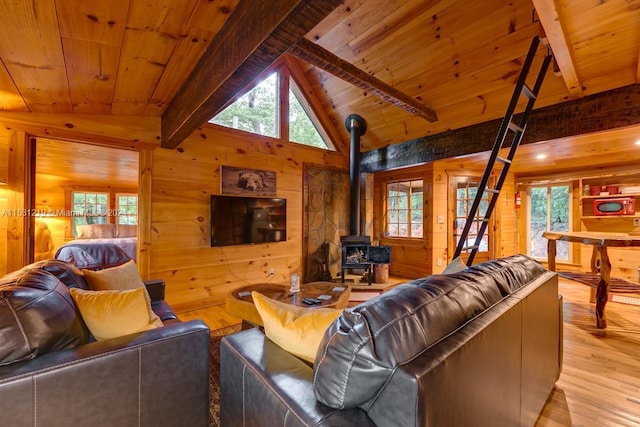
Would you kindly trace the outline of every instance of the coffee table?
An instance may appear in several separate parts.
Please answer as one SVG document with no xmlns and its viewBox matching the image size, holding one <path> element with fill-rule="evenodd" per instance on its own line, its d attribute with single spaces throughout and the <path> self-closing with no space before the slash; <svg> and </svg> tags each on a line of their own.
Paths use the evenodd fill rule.
<svg viewBox="0 0 640 427">
<path fill-rule="evenodd" d="M 263 283 L 246 286 L 230 291 L 226 298 L 226 309 L 228 313 L 243 320 L 243 330 L 248 326 L 263 326 L 262 320 L 253 302 L 250 292 L 255 291 L 272 299 L 305 308 L 346 308 L 352 289 L 347 285 L 341 283 L 325 282 L 312 282 L 300 285 L 300 292 L 292 293 L 289 289 L 290 285 Z M 318 304 L 310 305 L 304 303 L 303 299 L 307 297 L 317 297 L 321 295 L 327 295 L 331 298 Z M 333 288 L 343 288 L 343 291 L 334 291 Z"/>
</svg>

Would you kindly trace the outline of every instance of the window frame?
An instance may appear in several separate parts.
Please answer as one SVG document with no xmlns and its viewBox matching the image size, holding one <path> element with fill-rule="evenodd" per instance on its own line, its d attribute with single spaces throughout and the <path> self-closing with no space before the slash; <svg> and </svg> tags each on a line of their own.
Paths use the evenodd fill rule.
<svg viewBox="0 0 640 427">
<path fill-rule="evenodd" d="M 568 213 L 567 211 L 568 223 L 568 227 L 569 231 L 573 230 L 574 225 L 573 210 L 573 184 L 569 181 L 564 182 L 536 183 L 527 184 L 526 193 L 527 199 L 525 217 L 526 215 L 526 254 L 535 259 L 544 261 L 548 261 L 548 253 L 546 249 L 543 251 L 545 256 L 536 256 L 531 253 L 531 243 L 534 237 L 531 230 L 532 220 L 531 214 L 532 204 L 532 198 L 531 193 L 533 189 L 546 188 L 547 211 L 546 216 L 546 227 L 545 231 L 550 231 L 551 215 L 551 193 L 553 187 L 567 187 L 568 191 L 567 199 Z M 573 243 L 567 242 L 558 242 L 558 245 L 566 243 L 567 247 L 567 258 L 560 258 L 560 254 L 557 247 L 556 261 L 563 263 L 572 263 L 574 259 Z"/>
<path fill-rule="evenodd" d="M 424 229 L 425 225 L 424 210 L 424 177 L 420 177 L 385 180 L 383 184 L 383 209 L 382 234 L 385 239 L 397 240 L 418 241 L 423 240 L 425 233 Z M 394 184 L 399 185 L 403 183 L 408 183 L 409 191 L 407 195 L 408 201 L 407 209 L 400 209 L 400 207 L 394 209 L 398 214 L 398 221 L 396 224 L 399 229 L 401 224 L 406 224 L 408 236 L 390 235 L 389 230 L 390 223 L 389 218 L 389 213 L 391 209 L 389 206 L 390 193 L 389 186 Z M 411 198 L 413 195 L 412 189 L 414 188 L 413 183 L 421 181 L 421 197 L 420 208 L 413 208 L 411 202 Z M 419 211 L 421 220 L 421 236 L 413 236 L 411 230 L 414 223 L 412 219 L 414 211 Z M 400 211 L 407 210 L 405 223 L 400 222 Z"/>
<path fill-rule="evenodd" d="M 316 107 L 321 102 L 313 95 L 313 91 L 306 81 L 304 74 L 295 61 L 286 54 L 281 59 L 262 73 L 250 84 L 246 88 L 239 92 L 222 108 L 220 112 L 237 101 L 276 72 L 276 138 L 285 141 L 311 148 L 329 151 L 336 151 L 336 141 L 340 142 L 342 138 L 340 134 L 334 127 L 331 120 L 325 112 Z M 320 136 L 328 148 L 324 148 L 295 141 L 289 140 L 289 116 L 290 112 L 289 101 L 289 95 L 290 89 L 296 97 Z M 249 133 L 268 138 L 275 138 L 268 135 L 262 135 L 214 123 L 215 116 L 209 119 L 208 123 L 241 132 Z M 290 84 L 292 78 L 294 83 Z"/>
<path fill-rule="evenodd" d="M 138 225 L 139 205 L 139 197 L 137 193 L 123 192 L 116 192 L 115 195 L 115 224 L 132 225 Z M 134 197 L 137 199 L 136 204 L 135 214 L 129 214 L 123 211 L 121 207 L 119 199 L 121 197 Z M 127 222 L 123 223 L 120 222 L 120 218 L 124 217 L 126 218 L 131 217 L 135 217 L 135 222 L 131 223 Z"/>
<path fill-rule="evenodd" d="M 117 215 L 112 207 L 117 206 L 117 194 L 123 194 L 134 195 L 138 197 L 138 216 L 139 214 L 139 208 L 140 196 L 137 188 L 109 188 L 89 186 L 79 186 L 73 185 L 63 187 L 65 210 L 68 212 L 67 225 L 65 229 L 65 240 L 77 238 L 74 222 L 75 214 L 73 208 L 73 193 L 103 193 L 108 194 L 108 202 L 106 219 L 106 223 L 117 224 Z M 137 222 L 139 223 L 139 218 Z"/>
</svg>

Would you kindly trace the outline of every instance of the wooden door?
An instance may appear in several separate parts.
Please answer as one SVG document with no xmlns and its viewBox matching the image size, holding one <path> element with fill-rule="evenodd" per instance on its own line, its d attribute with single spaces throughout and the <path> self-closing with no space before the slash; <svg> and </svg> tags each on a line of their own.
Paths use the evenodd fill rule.
<svg viewBox="0 0 640 427">
<path fill-rule="evenodd" d="M 452 224 L 452 230 L 449 241 L 450 256 L 452 256 L 458 243 L 468 217 L 468 213 L 472 205 L 477 192 L 479 183 L 482 177 L 479 176 L 453 176 L 451 180 L 449 201 L 452 208 L 450 211 L 450 224 Z M 495 209 L 486 230 L 480 243 L 480 248 L 474 259 L 474 264 L 480 263 L 494 258 L 494 242 L 495 218 L 497 213 Z M 477 234 L 489 203 L 490 194 L 485 192 L 483 199 L 480 204 L 478 211 L 470 229 L 466 246 L 471 246 L 475 244 Z M 464 252 L 461 255 L 461 259 L 466 263 L 469 254 Z M 492 187 L 493 183 L 488 183 Z"/>
</svg>

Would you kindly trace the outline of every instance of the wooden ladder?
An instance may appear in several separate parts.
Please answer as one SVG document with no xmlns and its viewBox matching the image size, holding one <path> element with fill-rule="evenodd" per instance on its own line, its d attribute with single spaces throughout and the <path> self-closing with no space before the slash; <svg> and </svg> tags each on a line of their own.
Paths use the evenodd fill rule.
<svg viewBox="0 0 640 427">
<path fill-rule="evenodd" d="M 494 143 L 486 169 L 480 182 L 477 192 L 455 251 L 454 258 L 458 257 L 463 252 L 470 252 L 466 264 L 471 265 L 480 247 L 481 242 L 496 204 L 503 185 L 507 176 L 509 168 L 525 132 L 527 123 L 552 58 L 551 51 L 546 55 L 540 69 L 533 88 L 527 86 L 526 81 L 541 39 L 536 36 L 532 41 L 513 93 L 512 97 Z M 484 216 L 481 221 L 474 245 L 467 246 L 467 241 L 470 229 L 473 224 L 481 202 L 486 192 L 491 196 Z M 528 99 L 526 107 L 518 123 L 514 123 L 514 114 L 520 95 Z M 499 157 L 499 152 L 504 146 L 508 131 L 515 133 L 507 157 Z M 495 188 L 488 187 L 489 180 L 496 166 L 497 160 L 502 166 Z"/>
</svg>

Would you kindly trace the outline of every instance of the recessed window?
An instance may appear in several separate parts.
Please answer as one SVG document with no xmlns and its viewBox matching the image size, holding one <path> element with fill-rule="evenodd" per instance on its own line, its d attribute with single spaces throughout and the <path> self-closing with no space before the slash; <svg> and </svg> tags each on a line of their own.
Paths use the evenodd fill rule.
<svg viewBox="0 0 640 427">
<path fill-rule="evenodd" d="M 385 217 L 386 227 L 385 236 L 390 237 L 415 238 L 423 238 L 423 180 L 412 180 L 407 181 L 390 182 L 386 184 L 386 210 Z"/>
</svg>

